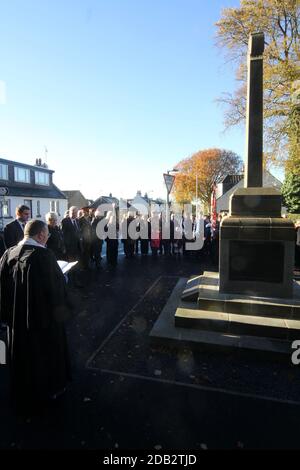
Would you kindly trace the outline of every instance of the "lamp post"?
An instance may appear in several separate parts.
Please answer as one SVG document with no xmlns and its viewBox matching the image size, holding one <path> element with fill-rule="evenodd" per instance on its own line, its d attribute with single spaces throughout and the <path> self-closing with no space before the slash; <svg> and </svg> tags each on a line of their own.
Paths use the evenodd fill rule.
<svg viewBox="0 0 300 470">
<path fill-rule="evenodd" d="M 164 175 L 165 182 L 167 190 L 167 219 L 169 215 L 169 195 L 173 186 L 174 180 L 175 180 L 175 176 L 174 176 L 169 173 L 179 172 L 179 170 L 175 168 L 171 169 L 173 170 L 167 170 L 167 173 L 165 174 Z"/>
</svg>

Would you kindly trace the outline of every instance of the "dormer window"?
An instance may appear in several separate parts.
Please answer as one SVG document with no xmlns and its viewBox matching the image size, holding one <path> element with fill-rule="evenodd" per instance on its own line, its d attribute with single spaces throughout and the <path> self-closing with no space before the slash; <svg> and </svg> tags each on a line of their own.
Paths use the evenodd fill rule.
<svg viewBox="0 0 300 470">
<path fill-rule="evenodd" d="M 4 164 L 1 163 L 0 166 L 0 179 L 3 180 L 8 180 L 8 165 Z"/>
<path fill-rule="evenodd" d="M 39 185 L 43 185 L 48 186 L 49 184 L 49 174 L 45 172 L 35 171 L 35 183 Z"/>
<path fill-rule="evenodd" d="M 26 183 L 30 183 L 30 170 L 22 167 L 14 167 L 14 178 L 16 182 Z"/>
</svg>

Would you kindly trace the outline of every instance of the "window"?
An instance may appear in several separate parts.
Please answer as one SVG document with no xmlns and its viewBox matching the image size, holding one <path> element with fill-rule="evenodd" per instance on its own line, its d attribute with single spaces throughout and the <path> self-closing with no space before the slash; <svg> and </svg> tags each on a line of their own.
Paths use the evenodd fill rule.
<svg viewBox="0 0 300 470">
<path fill-rule="evenodd" d="M 30 170 L 25 168 L 18 167 L 14 167 L 14 178 L 16 182 L 30 183 Z"/>
<path fill-rule="evenodd" d="M 45 172 L 35 171 L 35 183 L 41 185 L 49 185 L 49 174 Z"/>
<path fill-rule="evenodd" d="M 8 199 L 6 200 L 4 200 L 0 201 L 0 217 L 11 217 L 10 206 L 10 200 Z"/>
<path fill-rule="evenodd" d="M 60 215 L 59 210 L 59 201 L 56 201 L 55 206 L 55 212 L 58 214 L 56 215 Z"/>
<path fill-rule="evenodd" d="M 55 212 L 55 201 L 50 201 L 50 212 Z"/>
<path fill-rule="evenodd" d="M 0 164 L 0 179 L 4 180 L 8 180 L 8 165 L 4 164 Z"/>
<path fill-rule="evenodd" d="M 41 217 L 40 208 L 40 201 L 37 201 L 37 215 L 35 216 L 40 217 Z"/>
<path fill-rule="evenodd" d="M 28 206 L 30 209 L 30 216 L 33 217 L 32 206 L 32 200 L 24 200 L 24 205 Z"/>
</svg>

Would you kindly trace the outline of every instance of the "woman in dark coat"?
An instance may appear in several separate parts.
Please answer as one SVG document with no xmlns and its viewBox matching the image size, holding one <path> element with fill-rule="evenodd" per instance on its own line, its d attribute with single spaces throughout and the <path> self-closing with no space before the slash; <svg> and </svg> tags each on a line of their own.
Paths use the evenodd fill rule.
<svg viewBox="0 0 300 470">
<path fill-rule="evenodd" d="M 66 249 L 64 243 L 62 230 L 57 226 L 58 220 L 58 215 L 54 212 L 48 212 L 45 217 L 49 232 L 49 237 L 47 243 L 47 248 L 51 250 L 54 254 L 57 260 L 65 260 L 66 256 Z"/>
</svg>

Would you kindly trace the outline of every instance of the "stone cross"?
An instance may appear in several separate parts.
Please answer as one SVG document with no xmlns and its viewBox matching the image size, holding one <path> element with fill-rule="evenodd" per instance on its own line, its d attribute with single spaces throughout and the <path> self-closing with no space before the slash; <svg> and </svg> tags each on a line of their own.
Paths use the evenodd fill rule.
<svg viewBox="0 0 300 470">
<path fill-rule="evenodd" d="M 247 105 L 246 132 L 246 160 L 244 185 L 246 188 L 251 187 L 262 187 L 263 183 L 263 59 L 262 55 L 264 50 L 264 33 L 256 33 L 250 35 L 248 49 L 248 72 Z"/>
</svg>

